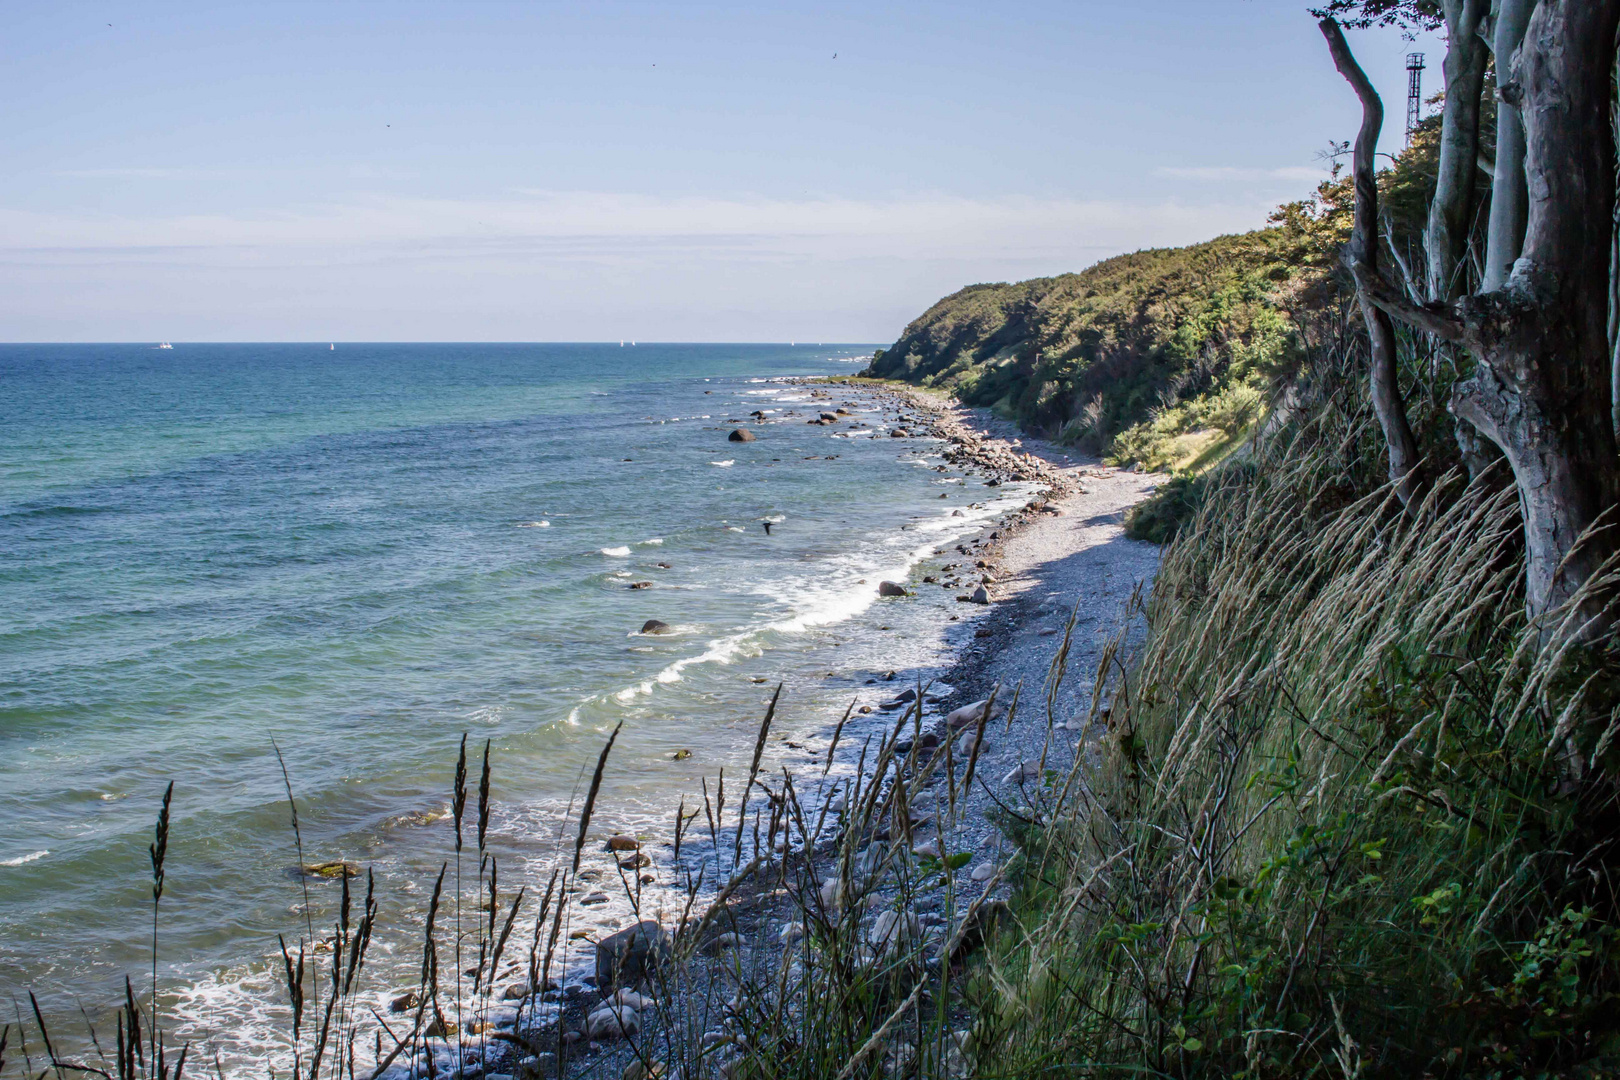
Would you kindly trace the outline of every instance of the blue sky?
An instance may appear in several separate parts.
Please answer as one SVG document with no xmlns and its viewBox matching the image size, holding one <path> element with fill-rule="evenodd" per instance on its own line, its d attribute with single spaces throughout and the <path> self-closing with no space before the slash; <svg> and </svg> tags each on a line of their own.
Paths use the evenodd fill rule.
<svg viewBox="0 0 1620 1080">
<path fill-rule="evenodd" d="M 1258 227 L 1276 202 L 1305 195 L 1325 172 L 1318 152 L 1353 133 L 1360 115 L 1301 0 L 1187 0 L 874 3 L 479 2 L 116 4 L 10 1 L 0 7 L 0 340 L 889 340 L 938 297 L 965 284 L 1077 270 L 1109 254 Z M 1436 88 L 1441 44 L 1364 31 L 1352 43 L 1387 100 L 1386 149 L 1399 145 L 1408 49 L 1430 54 L 1429 90 Z"/>
</svg>

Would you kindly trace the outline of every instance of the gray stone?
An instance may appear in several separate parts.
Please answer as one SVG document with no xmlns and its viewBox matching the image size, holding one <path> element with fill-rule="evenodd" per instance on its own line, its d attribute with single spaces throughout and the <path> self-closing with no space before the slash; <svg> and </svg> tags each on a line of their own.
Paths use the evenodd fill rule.
<svg viewBox="0 0 1620 1080">
<path fill-rule="evenodd" d="M 640 632 L 643 634 L 667 634 L 672 632 L 672 628 L 668 624 L 656 619 L 649 619 L 643 625 Z"/>
<path fill-rule="evenodd" d="M 672 950 L 670 935 L 655 921 L 647 920 L 598 941 L 596 968 L 598 985 L 604 990 L 621 986 L 632 987 L 648 979 L 655 968 L 668 960 Z"/>
<path fill-rule="evenodd" d="M 728 436 L 728 441 L 742 443 L 755 441 L 756 437 L 752 432 L 742 428 L 736 428 Z"/>
<path fill-rule="evenodd" d="M 886 580 L 879 583 L 878 591 L 880 596 L 888 596 L 892 597 L 909 595 L 906 589 L 898 583 Z"/>
</svg>

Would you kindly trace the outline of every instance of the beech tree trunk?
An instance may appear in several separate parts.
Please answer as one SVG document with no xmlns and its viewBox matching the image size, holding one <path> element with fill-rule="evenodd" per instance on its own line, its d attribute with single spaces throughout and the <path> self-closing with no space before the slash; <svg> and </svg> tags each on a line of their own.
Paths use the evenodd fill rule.
<svg viewBox="0 0 1620 1080">
<path fill-rule="evenodd" d="M 1523 510 L 1527 559 L 1527 601 L 1531 616 L 1540 616 L 1570 600 L 1610 554 L 1620 548 L 1620 527 L 1586 531 L 1620 504 L 1620 460 L 1611 415 L 1608 316 L 1616 170 L 1611 91 L 1620 0 L 1539 0 L 1501 91 L 1523 116 L 1528 214 L 1521 255 L 1501 289 L 1449 303 L 1412 304 L 1365 263 L 1355 265 L 1357 280 L 1374 302 L 1409 324 L 1467 348 L 1476 360 L 1476 373 L 1456 388 L 1450 408 L 1497 444 L 1512 466 Z M 1582 612 L 1592 617 L 1558 632 L 1588 637 L 1605 628 L 1595 602 Z"/>
<path fill-rule="evenodd" d="M 1421 476 L 1417 470 L 1418 452 L 1399 389 L 1395 332 L 1390 315 L 1374 304 L 1365 290 L 1358 287 L 1358 300 L 1370 338 L 1370 395 L 1388 447 L 1388 473 L 1404 506 L 1409 505 L 1421 490 Z M 1337 68 L 1355 90 L 1363 107 L 1363 119 L 1354 148 L 1353 175 L 1355 192 L 1354 223 L 1348 254 L 1351 260 L 1377 273 L 1379 257 L 1378 223 L 1378 195 L 1375 172 L 1375 155 L 1384 115 L 1381 99 L 1353 55 L 1337 22 L 1328 17 L 1319 23 Z"/>
<path fill-rule="evenodd" d="M 1443 70 L 1446 88 L 1435 196 L 1431 202 L 1425 244 L 1428 263 L 1428 288 L 1430 301 L 1454 300 L 1467 291 L 1468 238 L 1476 207 L 1476 178 L 1478 169 L 1480 102 L 1488 51 L 1478 32 L 1489 7 L 1487 0 L 1443 0 L 1448 39 Z"/>
<path fill-rule="evenodd" d="M 1480 292 L 1491 292 L 1501 288 L 1520 254 L 1527 225 L 1528 199 L 1524 170 L 1525 142 L 1523 125 L 1518 109 L 1497 93 L 1497 143 L 1488 230 L 1487 252 Z M 1496 58 L 1498 88 L 1507 82 L 1514 56 L 1522 42 L 1535 0 L 1502 0 L 1493 31 L 1493 51 Z"/>
</svg>

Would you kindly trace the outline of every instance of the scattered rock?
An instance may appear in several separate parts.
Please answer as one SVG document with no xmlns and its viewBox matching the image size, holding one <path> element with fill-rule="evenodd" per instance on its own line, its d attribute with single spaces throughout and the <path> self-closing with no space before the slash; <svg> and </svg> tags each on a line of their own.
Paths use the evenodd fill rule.
<svg viewBox="0 0 1620 1080">
<path fill-rule="evenodd" d="M 640 1019 L 637 1010 L 622 1006 L 604 1006 L 589 1014 L 586 1021 L 585 1035 L 592 1040 L 634 1036 L 640 1031 Z"/>
<path fill-rule="evenodd" d="M 652 588 L 654 583 L 651 581 L 637 581 L 627 585 L 627 588 L 633 590 L 642 590 Z"/>
<path fill-rule="evenodd" d="M 618 864 L 621 869 L 628 870 L 636 870 L 651 865 L 652 859 L 644 853 L 639 852 L 627 859 L 623 859 L 619 860 Z"/>
<path fill-rule="evenodd" d="M 981 583 L 973 592 L 970 597 L 970 602 L 982 605 L 989 605 L 991 602 L 991 596 L 986 586 Z"/>
<path fill-rule="evenodd" d="M 988 881 L 996 872 L 996 866 L 991 862 L 985 861 L 973 869 L 971 876 L 972 880 L 976 882 L 981 882 Z"/>
<path fill-rule="evenodd" d="M 579 902 L 582 906 L 591 906 L 603 904 L 609 902 L 611 898 L 609 894 L 603 891 L 598 890 L 585 895 Z"/>
<path fill-rule="evenodd" d="M 904 438 L 909 437 L 910 433 L 905 427 L 896 427 L 889 432 L 890 437 L 895 438 Z"/>
<path fill-rule="evenodd" d="M 655 999 L 631 989 L 625 988 L 617 991 L 613 996 L 611 1000 L 613 1004 L 625 1006 L 642 1012 L 657 1005 Z"/>
<path fill-rule="evenodd" d="M 342 860 L 333 860 L 322 862 L 306 864 L 301 868 L 303 873 L 308 876 L 329 880 L 338 880 L 342 878 L 354 878 L 360 874 L 361 869 L 358 865 Z"/>
<path fill-rule="evenodd" d="M 1040 767 L 1038 762 L 1024 761 L 1006 774 L 1003 778 L 1003 784 L 1019 784 L 1027 780 L 1037 778 L 1040 774 Z"/>
<path fill-rule="evenodd" d="M 606 848 L 610 851 L 638 851 L 641 846 L 639 841 L 632 837 L 621 834 L 617 834 L 607 839 Z"/>
<path fill-rule="evenodd" d="M 905 941 L 919 937 L 921 929 L 916 915 L 909 911 L 903 913 L 893 910 L 885 910 L 878 915 L 868 933 L 868 939 L 874 947 L 884 950 L 900 947 Z"/>
<path fill-rule="evenodd" d="M 692 756 L 692 752 L 688 749 L 676 750 L 672 755 L 672 760 L 679 761 L 686 760 Z"/>
<path fill-rule="evenodd" d="M 390 1011 L 394 1013 L 403 1013 L 415 1008 L 421 1001 L 415 991 L 409 991 L 393 999 L 390 1003 Z"/>
<path fill-rule="evenodd" d="M 648 920 L 597 941 L 596 976 L 599 985 L 605 987 L 633 986 L 650 977 L 655 969 L 671 956 L 671 942 L 669 934 L 656 922 Z"/>
<path fill-rule="evenodd" d="M 886 580 L 879 583 L 878 592 L 880 596 L 906 596 L 910 595 L 906 589 L 901 585 L 895 582 Z"/>
<path fill-rule="evenodd" d="M 975 724 L 978 722 L 988 703 L 988 700 L 981 700 L 961 707 L 948 714 L 946 718 L 947 726 L 953 730 Z M 1004 708 L 999 701 L 992 710 L 992 718 L 998 717 L 1004 713 Z"/>
<path fill-rule="evenodd" d="M 933 838 L 913 848 L 913 854 L 920 858 L 929 858 L 938 859 L 942 857 L 938 838 Z"/>
<path fill-rule="evenodd" d="M 662 1062 L 653 1062 L 649 1064 L 638 1058 L 629 1063 L 623 1071 L 621 1080 L 659 1080 L 664 1076 L 666 1071 Z"/>
<path fill-rule="evenodd" d="M 642 626 L 640 633 L 645 634 L 667 634 L 672 632 L 672 628 L 668 624 L 656 619 L 649 619 Z"/>
<path fill-rule="evenodd" d="M 503 992 L 502 996 L 503 1000 L 511 1001 L 520 1000 L 527 996 L 530 988 L 520 983 L 507 986 Z"/>
</svg>

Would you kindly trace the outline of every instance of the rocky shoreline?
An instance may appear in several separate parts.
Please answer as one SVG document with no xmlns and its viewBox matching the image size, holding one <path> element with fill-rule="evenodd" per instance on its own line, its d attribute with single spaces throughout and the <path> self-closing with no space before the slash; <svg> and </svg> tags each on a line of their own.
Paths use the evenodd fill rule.
<svg viewBox="0 0 1620 1080">
<path fill-rule="evenodd" d="M 805 423 L 862 425 L 872 405 L 882 411 L 889 438 L 940 440 L 946 462 L 992 487 L 1011 482 L 1040 484 L 1031 498 L 921 567 L 897 591 L 975 586 L 970 618 L 950 617 L 955 658 L 944 679 L 925 685 L 901 671 L 869 688 L 859 714 L 894 722 L 882 776 L 866 758 L 872 746 L 837 745 L 845 722 L 827 724 L 824 768 L 802 767 L 759 787 L 776 810 L 796 774 L 807 793 L 837 760 L 860 756 L 852 783 L 892 787 L 901 776 L 917 778 L 901 825 L 863 823 L 861 860 L 947 860 L 957 863 L 948 888 L 900 903 L 903 875 L 890 880 L 874 869 L 863 897 L 862 935 L 878 943 L 902 932 L 931 940 L 936 954 L 1008 893 L 1001 878 L 1013 848 L 989 819 L 992 807 L 1027 801 L 1045 773 L 1066 772 L 1096 734 L 1092 676 L 1105 641 L 1126 621 L 1129 596 L 1151 578 L 1157 550 L 1122 538 L 1123 510 L 1151 492 L 1157 479 L 1073 457 L 1063 448 L 1022 437 L 1008 425 L 911 388 L 859 379 L 804 379 L 813 403 L 830 406 Z M 821 895 L 837 878 L 851 788 L 837 787 L 815 808 L 816 827 L 769 834 L 740 873 L 679 913 L 634 924 L 596 942 L 597 971 L 579 981 L 547 988 L 518 1005 L 540 1022 L 529 1040 L 504 1037 L 479 1049 L 486 1077 L 556 1075 L 626 1078 L 670 1056 L 649 1046 L 688 1039 L 723 1068 L 749 1046 L 739 1001 L 769 983 L 783 957 L 803 936 L 810 913 L 847 902 Z M 635 967 L 670 949 L 683 955 L 681 982 L 729 989 L 699 1001 L 656 979 L 615 978 L 616 965 Z M 948 741 L 972 759 L 958 758 L 947 784 L 915 772 L 916 762 Z M 611 859 L 616 844 L 637 861 L 665 862 L 656 840 L 613 837 L 604 842 Z M 1074 675 L 1068 685 L 1044 694 L 1043 678 L 1061 646 Z M 867 408 L 831 411 L 838 401 Z M 1019 702 L 1010 721 L 1005 705 Z"/>
</svg>

